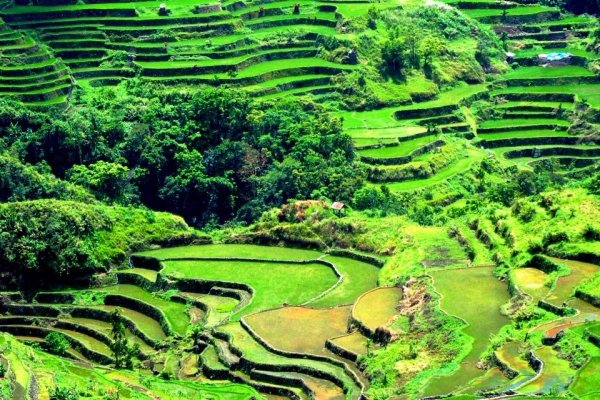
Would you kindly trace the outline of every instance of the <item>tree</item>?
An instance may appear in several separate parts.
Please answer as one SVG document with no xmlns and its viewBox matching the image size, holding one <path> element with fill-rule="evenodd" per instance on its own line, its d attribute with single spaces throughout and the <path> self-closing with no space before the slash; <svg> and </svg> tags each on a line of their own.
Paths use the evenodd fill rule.
<svg viewBox="0 0 600 400">
<path fill-rule="evenodd" d="M 45 336 L 45 345 L 47 350 L 51 353 L 58 355 L 65 355 L 67 351 L 70 347 L 69 341 L 65 338 L 63 334 L 54 331 Z"/>
<path fill-rule="evenodd" d="M 96 240 L 96 232 L 110 227 L 110 218 L 96 207 L 81 203 L 50 200 L 38 200 L 0 204 L 0 263 L 11 268 L 17 274 L 38 274 L 41 270 L 49 277 L 65 276 L 75 271 L 81 272 L 98 270 L 103 268 L 97 257 Z"/>
<path fill-rule="evenodd" d="M 396 76 L 402 76 L 406 67 L 407 59 L 407 46 L 403 39 L 396 38 L 394 39 L 388 39 L 383 45 L 381 50 L 384 69 L 386 70 L 389 75 Z"/>
<path fill-rule="evenodd" d="M 503 49 L 506 51 L 508 50 L 508 43 L 509 37 L 507 32 L 506 31 L 502 31 L 501 34 L 501 40 Z"/>
<path fill-rule="evenodd" d="M 430 68 L 433 58 L 439 55 L 439 54 L 443 48 L 443 43 L 439 37 L 431 35 L 424 37 L 419 46 L 419 52 L 424 64 L 424 68 Z"/>
<path fill-rule="evenodd" d="M 600 173 L 597 173 L 591 180 L 588 186 L 589 192 L 593 194 L 600 195 Z"/>
<path fill-rule="evenodd" d="M 99 198 L 106 201 L 116 201 L 123 204 L 131 203 L 135 198 L 135 189 L 131 182 L 131 174 L 128 168 L 120 164 L 103 161 L 99 161 L 88 166 L 82 165 L 76 165 L 70 170 L 69 174 L 71 182 L 78 184 L 91 190 Z"/>
<path fill-rule="evenodd" d="M 139 356 L 140 349 L 137 343 L 130 345 L 128 340 L 126 337 L 126 330 L 120 310 L 116 309 L 110 314 L 111 330 L 111 334 L 113 341 L 110 347 L 112 351 L 115 362 L 115 368 L 126 368 L 130 369 L 133 368 L 133 362 L 134 358 Z"/>
</svg>

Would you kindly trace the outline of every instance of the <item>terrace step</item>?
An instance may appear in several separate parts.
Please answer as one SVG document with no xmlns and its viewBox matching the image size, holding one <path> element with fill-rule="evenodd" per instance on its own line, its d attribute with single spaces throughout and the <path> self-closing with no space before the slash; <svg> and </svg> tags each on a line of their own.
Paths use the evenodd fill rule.
<svg viewBox="0 0 600 400">
<path fill-rule="evenodd" d="M 304 397 L 311 399 L 321 399 L 342 400 L 346 398 L 342 389 L 328 381 L 305 375 L 292 372 L 281 373 L 268 371 L 252 370 L 249 375 L 255 378 L 279 383 L 286 386 L 302 387 L 302 391 L 306 394 Z"/>
<path fill-rule="evenodd" d="M 326 342 L 325 347 L 334 353 L 353 362 L 357 361 L 358 357 L 367 353 L 368 349 L 368 339 L 357 330 L 349 334 L 329 339 Z"/>
<path fill-rule="evenodd" d="M 361 161 L 373 165 L 400 165 L 408 163 L 418 156 L 437 149 L 446 144 L 443 140 L 432 138 L 429 143 L 424 144 L 407 153 L 402 150 L 404 148 L 412 148 L 410 147 L 405 147 L 411 142 L 403 142 L 391 145 L 387 145 L 378 149 L 370 149 L 360 152 L 359 153 Z M 397 149 L 397 153 L 393 151 Z"/>
<path fill-rule="evenodd" d="M 509 342 L 503 346 L 494 353 L 497 363 L 505 375 L 511 380 L 509 384 L 501 389 L 503 392 L 515 390 L 527 383 L 536 377 L 536 373 L 530 365 L 528 361 L 522 359 L 519 353 L 520 342 Z"/>
<path fill-rule="evenodd" d="M 121 35 L 126 34 L 137 38 L 159 33 L 166 30 L 174 32 L 220 32 L 224 33 L 229 32 L 233 32 L 239 24 L 239 20 L 236 19 L 232 20 L 225 20 L 208 24 L 203 23 L 195 24 L 166 25 L 164 26 L 147 27 L 107 26 L 103 27 L 102 31 L 109 35 Z"/>
<path fill-rule="evenodd" d="M 297 399 L 306 399 L 300 391 L 296 391 L 291 389 L 275 385 L 268 385 L 254 381 L 250 376 L 238 371 L 232 371 L 220 361 L 216 349 L 212 346 L 207 346 L 201 354 L 202 364 L 201 368 L 203 375 L 213 380 L 229 380 L 246 383 L 256 388 L 263 393 L 279 395 L 285 394 L 288 398 Z"/>
<path fill-rule="evenodd" d="M 315 377 L 321 379 L 326 379 L 337 385 L 353 392 L 352 396 L 356 396 L 360 390 L 358 384 L 355 379 L 359 379 L 354 376 L 345 369 L 330 363 L 296 357 L 292 358 L 275 354 L 266 348 L 258 342 L 238 324 L 232 323 L 221 326 L 215 336 L 223 337 L 227 337 L 232 351 L 240 356 L 240 365 L 246 368 L 277 372 L 297 372 Z"/>
<path fill-rule="evenodd" d="M 249 89 L 253 95 L 259 97 L 264 96 L 275 95 L 281 92 L 293 89 L 317 86 L 323 86 L 329 84 L 331 80 L 331 77 L 327 75 L 314 75 L 306 77 L 298 77 L 298 79 L 290 80 L 286 78 L 282 79 L 264 82 L 264 86 L 257 86 Z"/>
<path fill-rule="evenodd" d="M 42 83 L 46 81 L 56 80 L 63 76 L 69 74 L 69 70 L 65 67 L 64 68 L 46 73 L 38 74 L 33 74 L 30 76 L 6 77 L 0 77 L 0 84 L 5 85 L 32 85 L 36 83 Z"/>
<path fill-rule="evenodd" d="M 238 355 L 234 354 L 230 347 L 230 344 L 226 341 L 221 339 L 213 338 L 212 342 L 216 350 L 220 361 L 230 369 L 236 369 L 240 362 L 240 358 Z"/>
<path fill-rule="evenodd" d="M 0 67 L 0 77 L 14 77 L 25 76 L 33 74 L 38 74 L 47 73 L 57 69 L 59 69 L 60 65 L 58 59 L 51 59 L 35 64 L 21 65 L 17 67 Z"/>
<path fill-rule="evenodd" d="M 211 64 L 204 60 L 198 60 L 197 63 L 190 61 L 180 64 L 176 62 L 170 62 L 164 66 L 155 66 L 151 63 L 144 63 L 136 62 L 142 69 L 142 74 L 148 76 L 165 76 L 181 74 L 189 74 L 194 75 L 223 73 L 234 70 L 240 70 L 265 61 L 269 61 L 287 59 L 315 57 L 318 51 L 314 48 L 299 48 L 290 50 L 280 50 L 268 51 L 261 54 L 252 55 L 239 61 L 225 64 L 217 63 Z"/>
<path fill-rule="evenodd" d="M 64 329 L 58 329 L 46 328 L 30 325 L 0 325 L 0 331 L 19 336 L 36 336 L 44 339 L 49 332 L 56 331 L 62 333 L 75 349 L 82 353 L 87 359 L 102 364 L 108 364 L 112 363 L 110 355 L 110 349 L 103 343 L 93 338 L 77 332 Z"/>
<path fill-rule="evenodd" d="M 542 119 L 546 118 L 549 119 L 553 119 L 557 118 L 557 114 L 553 112 L 541 111 L 514 111 L 512 110 L 507 112 L 503 115 L 503 119 Z"/>
<path fill-rule="evenodd" d="M 304 395 L 301 390 L 292 388 L 253 380 L 251 376 L 241 371 L 233 371 L 231 374 L 234 381 L 247 384 L 258 390 L 259 392 L 278 396 L 282 395 L 287 398 L 294 400 L 307 400 L 309 397 Z"/>
<path fill-rule="evenodd" d="M 12 94 L 23 93 L 30 93 L 39 90 L 49 89 L 57 87 L 71 84 L 71 80 L 70 76 L 66 75 L 59 78 L 55 80 L 49 80 L 39 83 L 27 84 L 23 85 L 11 84 L 5 84 L 0 80 L 0 93 L 8 93 Z"/>
<path fill-rule="evenodd" d="M 70 83 L 53 87 L 37 90 L 25 92 L 13 93 L 6 93 L 18 98 L 24 102 L 38 102 L 47 100 L 64 95 L 66 95 L 71 92 L 73 85 Z"/>
<path fill-rule="evenodd" d="M 545 388 L 545 383 L 552 383 L 552 387 L 559 391 L 564 391 L 573 378 L 576 372 L 569 368 L 569 361 L 559 358 L 554 350 L 549 347 L 542 347 L 535 350 L 533 356 L 541 366 L 540 372 L 536 377 L 527 384 L 519 388 L 519 392 L 525 394 L 536 393 L 540 390 L 539 385 Z"/>
</svg>

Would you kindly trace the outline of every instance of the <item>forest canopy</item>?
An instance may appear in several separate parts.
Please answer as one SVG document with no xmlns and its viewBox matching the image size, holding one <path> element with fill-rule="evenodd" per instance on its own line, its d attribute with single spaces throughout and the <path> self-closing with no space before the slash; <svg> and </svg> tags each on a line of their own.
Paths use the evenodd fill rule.
<svg viewBox="0 0 600 400">
<path fill-rule="evenodd" d="M 207 88 L 191 93 L 186 91 L 165 94 L 145 88 L 144 94 L 132 83 L 127 90 L 107 89 L 87 99 L 67 113 L 48 115 L 29 110 L 18 103 L 7 99 L 0 100 L 0 160 L 11 163 L 44 193 L 46 197 L 81 199 L 91 193 L 96 199 L 120 205 L 141 205 L 178 214 L 195 226 L 223 223 L 234 218 L 240 221 L 252 221 L 268 208 L 282 204 L 288 200 L 323 197 L 347 201 L 360 184 L 363 172 L 355 161 L 351 138 L 342 132 L 341 121 L 325 112 L 320 105 L 289 100 L 276 103 L 259 103 L 237 90 Z M 18 193 L 29 190 L 13 180 L 2 182 L 0 193 L 5 201 L 37 197 L 30 194 L 23 196 Z M 56 177 L 41 178 L 44 169 Z M 52 189 L 60 182 L 62 190 Z M 36 169 L 22 164 L 37 165 Z"/>
</svg>

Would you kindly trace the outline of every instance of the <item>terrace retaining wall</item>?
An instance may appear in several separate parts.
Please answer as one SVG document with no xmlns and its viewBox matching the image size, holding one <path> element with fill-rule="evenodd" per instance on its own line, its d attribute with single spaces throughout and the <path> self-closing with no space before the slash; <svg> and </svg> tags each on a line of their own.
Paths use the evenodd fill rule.
<svg viewBox="0 0 600 400">
<path fill-rule="evenodd" d="M 455 104 L 451 105 L 432 107 L 419 108 L 404 110 L 398 110 L 394 112 L 394 117 L 399 120 L 408 119 L 424 118 L 429 117 L 434 117 L 445 114 L 449 114 L 455 111 L 459 107 Z"/>
<path fill-rule="evenodd" d="M 496 352 L 492 352 L 492 361 L 508 379 L 512 379 L 519 375 L 519 372 L 510 367 L 510 365 L 506 362 L 500 358 Z"/>
<path fill-rule="evenodd" d="M 419 148 L 411 152 L 409 155 L 397 157 L 381 158 L 366 156 L 360 156 L 360 160 L 366 163 L 374 165 L 394 165 L 405 164 L 410 162 L 416 157 L 420 155 L 428 152 L 434 149 L 442 146 L 446 144 L 446 142 L 442 140 L 435 140 L 434 142 L 430 143 Z M 400 145 L 394 144 L 394 146 L 384 146 L 387 147 L 392 147 Z"/>
<path fill-rule="evenodd" d="M 575 145 L 579 143 L 581 139 L 580 137 L 572 136 L 568 137 L 556 136 L 552 136 L 548 137 L 536 137 L 516 138 L 498 139 L 488 140 L 484 139 L 475 143 L 486 148 L 491 148 L 506 147 L 530 145 Z"/>
<path fill-rule="evenodd" d="M 100 18 L 107 17 L 136 17 L 137 15 L 135 8 L 127 9 L 105 8 L 107 9 L 82 9 L 53 11 L 47 11 L 30 13 L 8 14 L 3 14 L 3 19 L 7 22 L 18 22 L 41 21 L 57 19 L 74 19 L 90 17 Z"/>
<path fill-rule="evenodd" d="M 545 78 L 517 78 L 504 80 L 508 87 L 519 86 L 545 86 L 560 85 L 577 84 L 596 83 L 600 81 L 600 77 L 596 76 L 577 76 L 573 77 Z"/>
<path fill-rule="evenodd" d="M 575 102 L 575 95 L 571 94 L 563 93 L 530 93 L 525 92 L 521 93 L 512 93 L 498 94 L 493 97 L 505 98 L 506 100 L 513 101 L 537 101 L 560 102 L 564 102 L 571 103 Z"/>
<path fill-rule="evenodd" d="M 600 308 L 600 297 L 595 296 L 588 293 L 582 292 L 581 290 L 577 289 L 575 292 L 575 297 L 576 297 L 598 308 Z"/>
<path fill-rule="evenodd" d="M 82 307 L 75 307 L 71 308 L 65 309 L 72 317 L 89 318 L 111 323 L 112 318 L 111 313 L 104 310 Z M 149 337 L 137 327 L 134 322 L 121 314 L 121 319 L 125 326 L 135 335 L 151 347 L 158 348 L 159 342 Z"/>
<path fill-rule="evenodd" d="M 329 339 L 327 339 L 325 343 L 325 348 L 329 350 L 333 353 L 339 356 L 347 359 L 353 362 L 357 362 L 359 355 L 340 346 L 336 344 Z"/>
<path fill-rule="evenodd" d="M 291 358 L 310 359 L 315 361 L 324 362 L 343 369 L 348 376 L 354 381 L 361 390 L 364 390 L 364 386 L 359 378 L 345 363 L 325 356 L 308 353 L 300 353 L 280 350 L 272 346 L 253 330 L 242 317 L 239 324 L 258 342 L 272 353 Z M 328 380 L 343 388 L 345 392 L 349 389 L 336 377 L 324 372 L 310 368 L 290 365 L 282 367 L 285 369 L 277 370 L 279 372 L 284 372 L 286 371 L 304 373 L 319 378 L 323 378 Z M 228 334 L 216 331 L 215 336 L 221 334 L 223 339 L 231 343 L 231 339 Z M 240 358 L 240 364 L 244 366 L 244 360 L 243 353 L 240 351 L 238 355 Z M 317 372 L 316 376 L 311 372 Z M 236 348 L 232 346 L 232 350 Z M 296 370 L 293 368 L 301 368 Z"/>
<path fill-rule="evenodd" d="M 385 264 L 386 261 L 370 255 L 358 253 L 355 252 L 350 249 L 335 248 L 327 250 L 327 254 L 349 258 L 370 264 L 379 268 L 382 268 Z"/>
<path fill-rule="evenodd" d="M 158 322 L 165 333 L 169 336 L 173 334 L 172 328 L 169 322 L 161 310 L 143 301 L 121 295 L 113 294 L 107 294 L 104 301 L 105 305 L 121 306 L 127 308 L 137 311 L 154 319 Z"/>
<path fill-rule="evenodd" d="M 553 156 L 558 155 L 565 156 L 596 157 L 600 156 L 600 148 L 581 149 L 577 148 L 559 147 L 549 148 L 538 149 L 541 157 Z M 534 149 L 520 149 L 506 152 L 504 155 L 507 158 L 522 158 L 526 157 L 533 158 L 534 156 Z"/>
<path fill-rule="evenodd" d="M 0 312 L 7 312 L 12 315 L 32 316 L 55 317 L 55 318 L 60 315 L 60 311 L 56 308 L 48 306 L 34 305 L 3 304 L 0 304 Z"/>
</svg>

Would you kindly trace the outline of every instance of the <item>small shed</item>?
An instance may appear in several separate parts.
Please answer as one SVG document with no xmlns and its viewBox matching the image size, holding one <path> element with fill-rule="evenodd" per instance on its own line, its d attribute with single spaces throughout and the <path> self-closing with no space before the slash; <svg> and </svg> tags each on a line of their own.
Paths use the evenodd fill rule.
<svg viewBox="0 0 600 400">
<path fill-rule="evenodd" d="M 344 203 L 335 201 L 337 202 L 335 202 L 332 203 L 331 208 L 338 211 L 343 209 L 345 205 Z"/>
<path fill-rule="evenodd" d="M 333 202 L 330 207 L 334 212 L 337 216 L 343 215 L 344 211 L 343 210 L 345 206 L 345 204 L 341 202 L 335 201 L 337 202 Z"/>
</svg>

